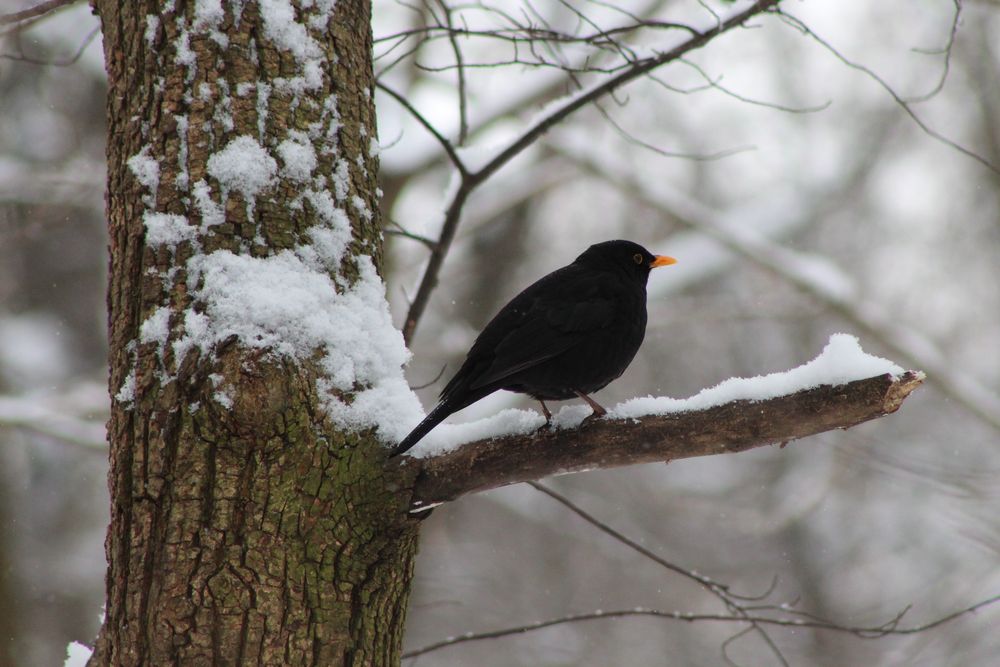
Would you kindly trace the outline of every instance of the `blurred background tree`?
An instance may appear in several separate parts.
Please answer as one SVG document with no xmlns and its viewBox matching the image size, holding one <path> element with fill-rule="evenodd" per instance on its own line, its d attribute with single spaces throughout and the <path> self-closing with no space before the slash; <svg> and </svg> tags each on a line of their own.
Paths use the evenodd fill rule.
<svg viewBox="0 0 1000 667">
<path fill-rule="evenodd" d="M 777 576 L 773 598 L 796 603 L 796 609 L 856 625 L 882 623 L 912 602 L 906 619 L 916 625 L 996 593 L 1000 583 L 1000 464 L 1000 224 L 1000 79 L 1000 10 L 991 2 L 851 2 L 783 4 L 790 16 L 765 16 L 577 113 L 503 168 L 469 197 L 439 280 L 411 340 L 410 382 L 416 387 L 446 375 L 420 391 L 427 407 L 494 309 L 539 275 L 566 263 L 592 242 L 621 236 L 680 259 L 679 265 L 651 280 L 647 341 L 628 373 L 597 397 L 605 405 L 644 393 L 684 396 L 729 377 L 782 370 L 812 358 L 833 331 L 856 333 L 866 348 L 930 373 L 927 385 L 898 417 L 777 450 L 557 478 L 550 486 L 657 552 L 747 593 L 763 593 Z M 105 407 L 103 148 L 104 78 L 96 21 L 79 2 L 38 21 L 0 26 L 0 538 L 0 664 L 59 664 L 67 640 L 92 641 L 102 598 L 107 495 L 101 429 Z M 400 95 L 471 163 L 521 133 L 546 105 L 683 38 L 667 21 L 709 26 L 731 3 L 665 1 L 457 4 L 375 2 L 376 68 L 382 84 Z M 718 612 L 715 599 L 618 545 L 530 486 L 522 485 L 469 497 L 436 512 L 425 522 L 406 642 L 411 649 L 450 636 L 600 609 L 641 607 Z M 721 664 L 720 645 L 741 628 L 638 618 L 566 624 L 520 637 L 467 643 L 421 659 L 435 665 L 638 664 Z M 391 301 L 402 328 L 434 239 L 440 234 L 455 172 L 440 144 L 388 93 L 377 98 Z M 791 665 L 991 665 L 1000 651 L 995 608 L 931 632 L 876 641 L 812 630 L 771 633 Z M 775 654 L 752 634 L 726 648 L 737 664 L 775 664 Z M 454 417 L 463 421 L 528 402 L 500 393 Z M 653 19 L 660 27 L 608 33 Z"/>
</svg>

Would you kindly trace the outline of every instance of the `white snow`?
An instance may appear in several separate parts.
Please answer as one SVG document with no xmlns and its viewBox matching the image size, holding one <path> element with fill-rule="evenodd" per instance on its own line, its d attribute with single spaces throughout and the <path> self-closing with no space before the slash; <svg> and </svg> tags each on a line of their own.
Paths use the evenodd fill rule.
<svg viewBox="0 0 1000 667">
<path fill-rule="evenodd" d="M 145 18 L 145 23 L 144 38 L 148 47 L 153 47 L 159 27 L 159 17 L 152 14 L 147 14 Z"/>
<path fill-rule="evenodd" d="M 182 242 L 194 240 L 197 235 L 197 227 L 190 225 L 186 217 L 174 214 L 146 212 L 143 216 L 143 220 L 146 231 L 146 244 L 152 246 L 166 245 L 172 247 Z"/>
<path fill-rule="evenodd" d="M 189 70 L 184 81 L 189 82 L 193 79 L 194 71 L 196 64 L 196 55 L 190 46 L 190 35 L 184 24 L 183 18 L 179 18 L 178 21 L 179 36 L 175 43 L 176 53 L 175 58 L 175 62 Z"/>
<path fill-rule="evenodd" d="M 135 370 L 132 368 L 114 397 L 117 402 L 125 404 L 130 404 L 135 401 L 136 383 Z"/>
<path fill-rule="evenodd" d="M 232 408 L 233 400 L 231 396 L 227 393 L 222 391 L 218 391 L 213 394 L 213 399 L 217 403 L 222 407 L 228 410 Z"/>
<path fill-rule="evenodd" d="M 276 151 L 282 161 L 283 165 L 281 173 L 289 179 L 300 182 L 307 182 L 317 165 L 316 155 L 308 136 L 304 133 L 297 131 L 289 131 L 289 138 L 284 140 L 276 147 Z"/>
<path fill-rule="evenodd" d="M 264 35 L 279 48 L 289 51 L 300 61 L 318 56 L 321 52 L 320 46 L 311 36 L 303 25 L 295 20 L 295 12 L 289 0 L 260 0 L 259 7 L 264 26 Z"/>
<path fill-rule="evenodd" d="M 864 352 L 855 336 L 839 333 L 832 335 L 820 355 L 807 363 L 787 371 L 749 378 L 731 378 L 688 399 L 649 396 L 630 399 L 609 410 L 609 418 L 622 419 L 699 410 L 739 400 L 760 401 L 823 385 L 841 385 L 856 380 L 887 374 L 899 377 L 905 370 L 893 362 Z M 442 454 L 465 443 L 486 438 L 528 433 L 544 424 L 542 415 L 533 411 L 508 409 L 488 418 L 464 424 L 440 424 L 406 454 L 421 458 Z M 563 407 L 552 417 L 555 428 L 575 428 L 592 412 L 587 406 L 574 404 Z M 418 417 L 410 422 L 411 429 L 418 421 Z"/>
<path fill-rule="evenodd" d="M 152 314 L 143 321 L 140 327 L 140 334 L 139 339 L 141 343 L 146 343 L 153 342 L 162 347 L 168 339 L 169 335 L 169 320 L 171 312 L 170 307 L 162 306 L 156 309 Z"/>
<path fill-rule="evenodd" d="M 251 137 L 244 135 L 232 140 L 222 149 L 211 156 L 207 163 L 207 172 L 218 181 L 224 190 L 235 190 L 241 193 L 249 202 L 262 190 L 274 183 L 277 171 L 277 163 L 264 147 Z"/>
<path fill-rule="evenodd" d="M 189 125 L 188 119 L 186 115 L 174 115 L 179 141 L 177 154 L 178 172 L 175 178 L 175 184 L 178 189 L 187 190 L 189 183 L 189 178 L 187 161 L 188 159 L 188 145 L 187 136 Z"/>
<path fill-rule="evenodd" d="M 149 192 L 141 198 L 146 207 L 151 209 L 155 207 L 156 197 L 159 183 L 160 171 L 158 161 L 150 155 L 151 146 L 146 145 L 139 152 L 128 159 L 127 163 L 130 170 L 136 178 Z"/>
<path fill-rule="evenodd" d="M 739 400 L 764 400 L 823 385 L 841 385 L 856 380 L 887 374 L 898 376 L 904 372 L 903 368 L 888 360 L 865 353 L 855 336 L 839 333 L 833 335 L 818 357 L 800 366 L 787 371 L 749 378 L 731 378 L 688 399 L 674 399 L 666 397 L 640 397 L 624 402 L 609 412 L 613 418 L 626 418 L 698 410 Z"/>
<path fill-rule="evenodd" d="M 178 359 L 193 345 L 208 353 L 213 345 L 235 334 L 244 345 L 300 360 L 312 359 L 319 350 L 319 363 L 326 376 L 318 384 L 327 397 L 325 408 L 335 424 L 346 429 L 377 428 L 379 436 L 387 442 L 396 442 L 406 434 L 407 425 L 420 418 L 420 403 L 406 384 L 401 368 L 409 356 L 399 331 L 393 326 L 384 294 L 384 286 L 368 256 L 357 257 L 360 276 L 350 287 L 336 285 L 324 268 L 333 257 L 342 257 L 345 246 L 326 239 L 326 243 L 307 247 L 298 253 L 287 250 L 265 259 L 239 255 L 224 250 L 193 257 L 188 264 L 195 299 L 203 305 L 203 313 L 187 312 L 184 338 L 174 343 Z M 337 394 L 353 391 L 351 403 L 342 402 Z M 322 239 L 327 229 L 309 230 Z M 224 399 L 216 395 L 216 400 L 225 405 Z"/>
<path fill-rule="evenodd" d="M 209 227 L 225 223 L 225 213 L 223 207 L 214 200 L 211 195 L 211 188 L 204 179 L 199 179 L 193 186 L 191 190 L 194 200 L 194 204 L 200 213 L 202 218 L 202 232 L 207 231 Z"/>
<path fill-rule="evenodd" d="M 222 7 L 221 0 L 196 0 L 195 4 L 194 13 L 195 19 L 192 27 L 196 30 L 209 32 L 217 29 L 224 18 L 224 11 Z"/>
<path fill-rule="evenodd" d="M 79 642 L 74 641 L 67 645 L 67 655 L 62 667 L 84 667 L 91 656 L 92 652 L 91 648 Z"/>
</svg>

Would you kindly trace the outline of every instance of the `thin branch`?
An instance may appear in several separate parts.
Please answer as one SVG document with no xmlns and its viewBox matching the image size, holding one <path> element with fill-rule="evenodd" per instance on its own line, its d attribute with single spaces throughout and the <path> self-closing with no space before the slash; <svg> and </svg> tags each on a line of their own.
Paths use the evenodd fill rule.
<svg viewBox="0 0 1000 667">
<path fill-rule="evenodd" d="M 7 25 L 21 22 L 26 20 L 38 18 L 63 7 L 76 3 L 79 0 L 47 0 L 33 7 L 23 10 L 6 14 L 0 14 L 0 25 Z"/>
<path fill-rule="evenodd" d="M 449 364 L 443 364 L 441 368 L 434 378 L 423 384 L 415 386 L 410 386 L 411 391 L 415 391 L 423 389 L 428 387 L 432 385 L 438 381 L 443 375 Z"/>
<path fill-rule="evenodd" d="M 479 119 L 470 130 L 470 137 L 490 129 L 499 120 L 521 112 L 526 108 L 532 108 L 549 101 L 565 87 L 566 81 L 560 77 L 549 77 L 550 81 L 540 88 L 536 89 L 530 88 L 525 95 L 520 91 L 513 91 L 496 105 L 489 108 L 485 116 Z M 642 22 L 649 26 L 665 28 L 669 27 L 682 29 L 693 34 L 693 29 L 684 25 L 660 21 L 650 18 L 639 19 L 639 16 L 651 16 L 661 9 L 667 0 L 652 0 L 638 15 L 625 13 L 637 23 Z M 409 173 L 420 173 L 440 164 L 442 158 L 447 159 L 447 156 L 437 152 L 429 152 L 409 168 Z M 528 26 L 533 30 L 538 28 L 532 26 Z M 616 30 L 608 30 L 610 34 Z M 467 30 L 467 34 L 474 34 Z"/>
<path fill-rule="evenodd" d="M 381 82 L 376 82 L 376 87 L 389 95 L 406 110 L 439 142 L 453 164 L 460 174 L 464 175 L 468 174 L 468 170 L 464 163 L 458 155 L 454 147 L 449 140 L 445 137 L 428 121 L 426 117 L 422 114 L 402 95 Z"/>
<path fill-rule="evenodd" d="M 640 608 L 580 613 L 513 627 L 477 633 L 467 633 L 402 653 L 404 659 L 413 658 L 444 648 L 468 642 L 518 635 L 564 624 L 611 618 L 636 617 L 648 617 L 689 622 L 753 623 L 790 628 L 808 628 L 848 634 L 864 639 L 876 639 L 891 635 L 911 635 L 923 633 L 1000 602 L 1000 595 L 996 595 L 929 622 L 916 626 L 900 628 L 898 624 L 909 608 L 909 606 L 885 623 L 874 626 L 850 626 L 822 620 L 806 620 L 799 618 L 780 618 L 756 615 L 748 617 L 720 614 L 703 614 Z"/>
<path fill-rule="evenodd" d="M 687 59 L 681 59 L 682 63 L 692 68 L 706 81 L 706 88 L 718 90 L 724 94 L 744 103 L 773 109 L 789 113 L 803 114 L 823 111 L 831 106 L 833 100 L 828 100 L 822 104 L 808 107 L 793 107 L 755 99 L 737 93 L 721 85 L 721 76 L 717 78 L 711 78 L 705 70 L 695 63 Z"/>
<path fill-rule="evenodd" d="M 429 249 L 433 250 L 436 244 L 434 240 L 428 237 L 414 233 L 409 231 L 395 220 L 389 220 L 388 224 L 394 228 L 388 229 L 384 229 L 384 234 L 399 236 L 413 240 L 421 243 Z"/>
<path fill-rule="evenodd" d="M 775 8 L 774 12 L 778 15 L 789 25 L 815 41 L 845 65 L 863 73 L 887 92 L 898 105 L 925 134 L 939 142 L 957 151 L 978 162 L 995 173 L 1000 174 L 1000 167 L 984 157 L 950 139 L 928 125 L 919 117 L 908 102 L 884 79 L 873 70 L 866 66 L 849 59 L 830 43 L 821 37 L 810 28 L 803 21 L 779 8 Z"/>
<path fill-rule="evenodd" d="M 537 27 L 529 24 L 522 24 L 511 19 L 513 25 L 509 28 L 490 30 L 471 29 L 466 27 L 460 28 L 443 25 L 434 25 L 403 30 L 377 37 L 372 41 L 375 45 L 416 37 L 420 37 L 428 41 L 457 37 L 493 39 L 513 44 L 547 43 L 576 44 L 610 47 L 614 41 L 610 38 L 635 32 L 642 29 L 675 30 L 682 30 L 696 36 L 699 32 L 687 24 L 646 19 L 638 20 L 633 24 L 600 30 L 591 34 L 577 35 Z"/>
<path fill-rule="evenodd" d="M 710 591 L 715 592 L 722 591 L 727 595 L 741 599 L 750 600 L 760 599 L 758 596 L 748 597 L 740 596 L 730 593 L 728 585 L 715 581 L 710 578 L 692 571 L 668 561 L 652 551 L 624 535 L 587 512 L 566 497 L 550 488 L 536 481 L 527 481 L 526 484 L 556 501 L 596 528 L 614 539 L 664 568 L 691 580 Z"/>
<path fill-rule="evenodd" d="M 86 49 L 94 39 L 100 32 L 99 26 L 92 29 L 86 36 L 74 54 L 67 59 L 59 60 L 50 60 L 34 58 L 29 56 L 10 54 L 0 54 L 0 58 L 37 65 L 63 67 L 71 66 L 78 61 Z"/>
<path fill-rule="evenodd" d="M 465 69 L 463 65 L 463 55 L 453 28 L 452 10 L 444 0 L 437 0 L 445 15 L 445 19 L 448 30 L 448 37 L 455 57 L 457 74 L 459 113 L 459 130 L 457 142 L 459 146 L 463 145 L 466 141 L 468 134 L 467 105 L 467 99 Z"/>
<path fill-rule="evenodd" d="M 710 593 L 719 599 L 732 614 L 749 619 L 749 615 L 741 601 L 763 599 L 757 596 L 751 597 L 741 596 L 731 592 L 728 586 L 668 561 L 657 554 L 619 532 L 607 524 L 597 519 L 564 496 L 536 481 L 528 481 L 527 484 L 552 498 L 607 535 L 669 571 L 676 573 L 697 583 Z M 756 632 L 784 667 L 788 664 L 778 647 L 763 628 L 751 621 L 750 627 L 727 640 L 722 647 L 723 657 L 731 663 L 726 652 L 727 646 L 749 632 Z M 776 580 L 762 596 L 767 597 L 774 588 Z"/>
<path fill-rule="evenodd" d="M 942 73 L 937 83 L 929 92 L 922 95 L 907 98 L 906 102 L 912 104 L 926 101 L 937 95 L 943 88 L 950 72 L 950 61 L 960 21 L 962 10 L 961 0 L 953 0 L 955 8 L 947 42 L 943 48 L 937 50 L 915 49 L 916 52 L 933 55 L 944 54 Z"/>
<path fill-rule="evenodd" d="M 603 107 L 600 103 L 594 102 L 595 106 L 611 127 L 627 142 L 664 157 L 704 162 L 716 161 L 742 153 L 752 151 L 756 149 L 754 145 L 738 146 L 711 153 L 687 153 L 664 150 L 635 136 L 617 122 Z"/>
<path fill-rule="evenodd" d="M 416 294 L 407 314 L 403 328 L 404 340 L 410 344 L 420 319 L 437 284 L 440 271 L 455 235 L 465 201 L 474 189 L 549 130 L 580 109 L 634 80 L 703 46 L 717 36 L 744 23 L 748 19 L 763 12 L 774 11 L 780 0 L 759 0 L 742 11 L 735 13 L 708 31 L 695 33 L 691 38 L 667 51 L 638 61 L 623 71 L 572 97 L 541 117 L 517 139 L 477 171 L 465 174 L 448 207 L 437 248 L 431 255 Z"/>
</svg>

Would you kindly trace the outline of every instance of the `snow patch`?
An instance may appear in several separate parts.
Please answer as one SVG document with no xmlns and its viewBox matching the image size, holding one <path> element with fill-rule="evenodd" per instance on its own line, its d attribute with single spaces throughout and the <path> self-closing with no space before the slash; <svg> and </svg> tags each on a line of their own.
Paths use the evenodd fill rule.
<svg viewBox="0 0 1000 667">
<path fill-rule="evenodd" d="M 215 202 L 211 195 L 211 189 L 203 178 L 196 182 L 192 188 L 192 194 L 194 197 L 194 203 L 201 215 L 202 219 L 202 231 L 206 231 L 209 227 L 225 223 L 225 214 L 221 205 Z"/>
<path fill-rule="evenodd" d="M 145 23 L 144 38 L 148 47 L 152 48 L 154 46 L 160 23 L 158 16 L 151 14 L 147 14 L 145 18 Z"/>
<path fill-rule="evenodd" d="M 197 228 L 189 224 L 186 217 L 174 214 L 146 212 L 143 216 L 143 220 L 146 231 L 145 237 L 147 245 L 152 246 L 166 245 L 172 248 L 184 241 L 191 241 L 195 239 L 197 234 Z"/>
<path fill-rule="evenodd" d="M 739 400 L 760 401 L 824 385 L 838 386 L 853 381 L 886 374 L 901 376 L 905 370 L 893 362 L 864 352 L 855 336 L 838 333 L 832 335 L 820 355 L 807 363 L 787 371 L 749 378 L 730 378 L 687 399 L 676 399 L 665 397 L 639 397 L 622 403 L 609 412 L 611 417 L 624 418 L 698 410 Z"/>
<path fill-rule="evenodd" d="M 162 348 L 167 341 L 170 333 L 169 326 L 169 322 L 171 311 L 170 307 L 162 306 L 156 309 L 152 314 L 143 321 L 140 327 L 140 333 L 139 337 L 140 343 L 155 343 Z"/>
<path fill-rule="evenodd" d="M 127 405 L 131 404 L 135 401 L 136 391 L 136 380 L 134 367 L 132 368 L 114 397 L 116 401 Z"/>
<path fill-rule="evenodd" d="M 63 667 L 85 667 L 92 654 L 92 649 L 77 641 L 73 641 L 67 645 L 67 654 L 64 662 Z"/>
<path fill-rule="evenodd" d="M 207 32 L 217 30 L 219 25 L 224 18 L 224 11 L 222 5 L 221 0 L 196 0 L 194 10 L 194 22 L 192 27 L 196 30 Z"/>
<path fill-rule="evenodd" d="M 420 417 L 420 404 L 405 382 L 402 367 L 410 357 L 399 331 L 393 326 L 384 293 L 384 286 L 368 256 L 357 257 L 359 277 L 350 287 L 338 287 L 325 270 L 318 269 L 289 249 L 270 257 L 254 258 L 222 250 L 194 257 L 187 263 L 192 284 L 199 285 L 191 294 L 203 307 L 203 314 L 189 310 L 185 317 L 185 337 L 174 343 L 178 358 L 194 346 L 207 353 L 217 343 L 235 335 L 244 345 L 299 360 L 312 359 L 319 350 L 319 364 L 325 375 L 317 385 L 326 396 L 325 407 L 329 416 L 339 426 L 346 429 L 375 428 L 381 440 L 394 443 L 405 435 L 408 425 Z M 333 249 L 301 253 L 321 257 L 343 251 L 343 243 L 329 242 Z M 341 399 L 341 394 L 354 394 L 350 403 Z M 320 239 L 327 230 L 311 230 Z M 217 395 L 214 400 L 225 406 L 225 400 Z"/>
<path fill-rule="evenodd" d="M 274 184 L 277 172 L 277 163 L 264 147 L 251 137 L 244 135 L 232 140 L 221 150 L 213 154 L 207 162 L 207 172 L 218 181 L 224 190 L 237 190 L 249 201 L 256 197 L 259 192 Z"/>
<path fill-rule="evenodd" d="M 309 58 L 317 58 L 321 53 L 320 45 L 311 37 L 304 25 L 296 21 L 294 8 L 289 0 L 260 0 L 259 5 L 260 14 L 263 20 L 265 36 L 274 43 L 277 47 L 290 52 L 300 61 Z"/>
<path fill-rule="evenodd" d="M 150 156 L 151 147 L 147 144 L 139 152 L 128 159 L 127 164 L 130 170 L 143 187 L 149 191 L 148 195 L 143 195 L 142 200 L 146 208 L 155 208 L 156 196 L 158 188 L 160 175 L 159 163 L 156 159 Z"/>
<path fill-rule="evenodd" d="M 276 151 L 283 162 L 282 175 L 294 181 L 307 182 L 317 165 L 316 155 L 308 136 L 301 132 L 295 131 L 289 131 L 289 138 L 283 141 L 276 147 Z"/>
</svg>

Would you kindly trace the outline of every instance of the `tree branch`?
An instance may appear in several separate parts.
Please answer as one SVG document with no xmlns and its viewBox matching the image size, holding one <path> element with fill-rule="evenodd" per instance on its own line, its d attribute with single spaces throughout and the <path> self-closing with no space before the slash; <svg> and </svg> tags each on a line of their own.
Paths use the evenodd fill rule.
<svg viewBox="0 0 1000 667">
<path fill-rule="evenodd" d="M 0 15 L 0 25 L 7 25 L 43 16 L 55 10 L 74 3 L 79 0 L 47 0 L 27 9 Z"/>
<path fill-rule="evenodd" d="M 562 473 L 744 451 L 769 444 L 782 443 L 838 428 L 842 429 L 895 412 L 907 396 L 923 382 L 923 374 L 910 371 L 897 378 L 886 374 L 835 386 L 825 385 L 762 401 L 740 400 L 702 410 L 629 419 L 595 419 L 576 429 L 546 431 L 476 441 L 440 455 L 423 459 L 402 456 L 397 463 L 410 477 L 412 486 L 411 508 L 419 510 L 472 493 Z"/>
</svg>

